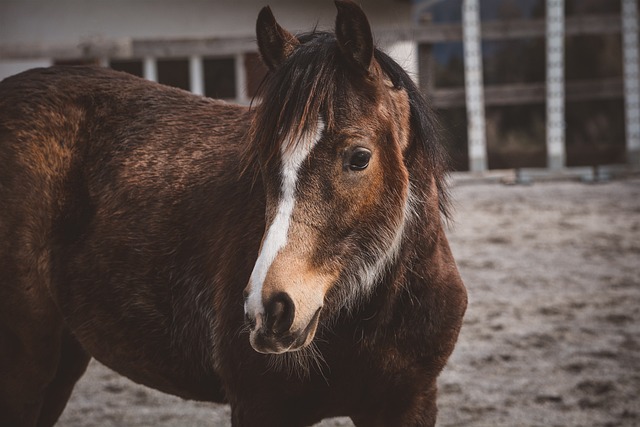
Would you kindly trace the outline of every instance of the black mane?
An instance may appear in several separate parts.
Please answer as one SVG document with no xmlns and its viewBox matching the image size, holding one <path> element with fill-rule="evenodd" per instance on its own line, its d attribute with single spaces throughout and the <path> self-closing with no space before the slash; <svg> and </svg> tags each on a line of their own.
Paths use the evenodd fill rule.
<svg viewBox="0 0 640 427">
<path fill-rule="evenodd" d="M 410 118 L 412 139 L 410 143 L 413 149 L 421 149 L 425 152 L 429 168 L 433 171 L 439 197 L 439 209 L 446 219 L 450 218 L 449 197 L 446 182 L 446 176 L 449 165 L 449 159 L 440 141 L 436 116 L 428 102 L 418 87 L 404 69 L 385 53 L 375 48 L 374 57 L 396 88 L 404 89 L 408 95 L 410 106 Z"/>
</svg>

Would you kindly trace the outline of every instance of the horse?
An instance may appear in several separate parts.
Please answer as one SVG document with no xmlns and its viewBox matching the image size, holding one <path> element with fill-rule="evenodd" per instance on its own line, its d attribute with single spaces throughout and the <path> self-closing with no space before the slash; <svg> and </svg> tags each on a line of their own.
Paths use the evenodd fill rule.
<svg viewBox="0 0 640 427">
<path fill-rule="evenodd" d="M 348 0 L 338 0 L 335 30 L 294 35 L 280 26 L 268 6 L 260 11 L 256 26 L 258 50 L 268 70 L 257 101 L 249 107 L 223 103 L 108 69 L 58 66 L 27 71 L 0 82 L 0 426 L 51 426 L 58 420 L 75 385 L 92 357 L 135 382 L 188 399 L 230 403 L 233 426 L 304 426 L 328 417 L 349 416 L 357 426 L 434 426 L 436 417 L 437 378 L 454 348 L 468 299 L 444 232 L 448 213 L 445 156 L 428 103 L 404 70 L 374 45 L 370 24 L 361 8 Z"/>
</svg>

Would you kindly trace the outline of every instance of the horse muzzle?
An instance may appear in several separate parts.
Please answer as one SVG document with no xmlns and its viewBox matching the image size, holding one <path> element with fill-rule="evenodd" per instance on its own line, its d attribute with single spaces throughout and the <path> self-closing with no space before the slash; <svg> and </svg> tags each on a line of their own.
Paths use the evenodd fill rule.
<svg viewBox="0 0 640 427">
<path fill-rule="evenodd" d="M 299 350 L 310 344 L 314 337 L 316 332 L 322 307 L 317 308 L 310 320 L 301 328 L 295 326 L 295 305 L 289 296 L 285 293 L 280 293 L 272 298 L 265 306 L 264 313 L 259 313 L 254 320 L 247 314 L 247 321 L 251 330 L 249 339 L 252 347 L 255 351 L 265 354 L 279 354 Z"/>
</svg>

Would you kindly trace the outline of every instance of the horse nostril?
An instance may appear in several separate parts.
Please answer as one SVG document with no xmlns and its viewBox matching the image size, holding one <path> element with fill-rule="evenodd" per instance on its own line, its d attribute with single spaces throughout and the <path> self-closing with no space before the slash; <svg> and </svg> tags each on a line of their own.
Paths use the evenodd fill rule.
<svg viewBox="0 0 640 427">
<path fill-rule="evenodd" d="M 289 295 L 287 293 L 281 292 L 272 297 L 265 307 L 265 316 L 266 314 L 265 325 L 267 330 L 276 335 L 281 335 L 288 331 L 293 323 L 295 314 L 295 306 Z"/>
</svg>

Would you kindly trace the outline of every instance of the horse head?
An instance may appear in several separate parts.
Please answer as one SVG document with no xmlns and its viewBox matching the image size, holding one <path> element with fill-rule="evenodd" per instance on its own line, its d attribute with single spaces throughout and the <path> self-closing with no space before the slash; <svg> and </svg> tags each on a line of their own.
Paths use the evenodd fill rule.
<svg viewBox="0 0 640 427">
<path fill-rule="evenodd" d="M 260 53 L 269 70 L 262 88 L 261 98 L 250 133 L 266 195 L 266 228 L 259 254 L 245 291 L 245 315 L 251 329 L 250 344 L 258 352 L 275 354 L 298 350 L 311 344 L 320 323 L 344 309 L 349 310 L 366 300 L 391 262 L 397 257 L 406 223 L 411 219 L 410 182 L 405 157 L 411 138 L 411 108 L 407 90 L 391 78 L 382 65 L 392 60 L 375 49 L 368 20 L 360 8 L 352 2 L 336 0 L 337 12 L 335 34 L 316 32 L 295 37 L 279 25 L 268 7 L 262 10 L 257 21 L 257 36 Z"/>
</svg>

